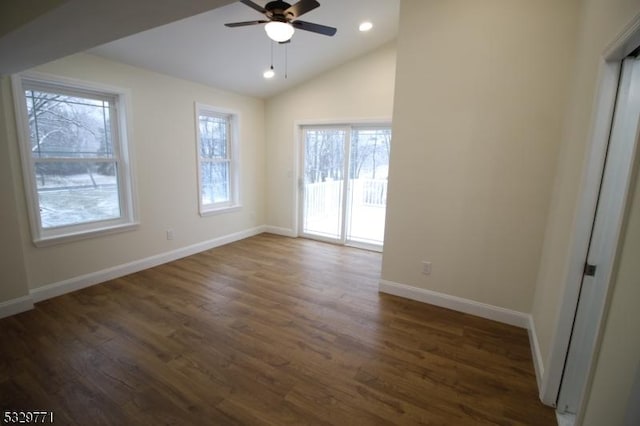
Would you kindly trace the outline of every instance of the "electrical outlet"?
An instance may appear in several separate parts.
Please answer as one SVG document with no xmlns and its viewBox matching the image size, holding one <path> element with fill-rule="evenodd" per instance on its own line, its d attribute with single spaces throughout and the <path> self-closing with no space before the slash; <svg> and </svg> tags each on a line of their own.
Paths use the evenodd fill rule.
<svg viewBox="0 0 640 426">
<path fill-rule="evenodd" d="M 426 275 L 430 275 L 431 274 L 432 266 L 431 262 L 427 261 L 422 261 L 422 274 Z"/>
<path fill-rule="evenodd" d="M 168 229 L 166 232 L 166 236 L 167 240 L 173 240 L 174 238 L 174 230 L 172 229 Z"/>
</svg>

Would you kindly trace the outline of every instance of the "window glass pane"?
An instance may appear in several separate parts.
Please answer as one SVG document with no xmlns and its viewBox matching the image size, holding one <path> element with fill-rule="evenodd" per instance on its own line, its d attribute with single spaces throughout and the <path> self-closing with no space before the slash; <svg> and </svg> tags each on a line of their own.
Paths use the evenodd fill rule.
<svg viewBox="0 0 640 426">
<path fill-rule="evenodd" d="M 202 204 L 205 205 L 228 202 L 230 201 L 229 168 L 230 166 L 228 162 L 221 162 L 217 163 L 209 162 L 203 162 L 201 165 L 201 190 Z"/>
<path fill-rule="evenodd" d="M 346 238 L 351 241 L 380 245 L 384 243 L 384 236 L 388 179 L 388 172 L 391 137 L 391 128 L 355 128 L 352 133 L 350 152 L 350 181 L 351 187 Z"/>
<path fill-rule="evenodd" d="M 388 175 L 388 168 L 390 152 L 391 132 L 391 128 L 380 128 L 376 129 L 355 129 L 352 134 L 351 159 L 350 178 L 355 179 L 365 178 L 366 179 L 387 179 Z"/>
<path fill-rule="evenodd" d="M 86 162 L 56 162 L 36 163 L 36 182 L 42 226 L 43 229 L 120 218 L 121 212 L 118 191 L 117 166 L 115 162 Z"/>
<path fill-rule="evenodd" d="M 229 154 L 228 151 L 228 119 L 223 117 L 219 117 L 204 115 L 199 115 L 200 139 L 200 157 L 210 159 L 227 159 Z"/>
<path fill-rule="evenodd" d="M 338 239 L 341 233 L 344 201 L 343 197 L 345 150 L 347 142 L 347 132 L 340 129 L 326 128 L 324 129 L 306 129 L 304 135 L 304 189 L 303 210 L 304 214 L 303 223 L 303 232 L 334 239 Z"/>
<path fill-rule="evenodd" d="M 339 181 L 343 179 L 344 169 L 344 142 L 346 135 L 345 131 L 338 129 L 324 129 L 316 130 L 310 129 L 305 131 L 305 169 L 304 171 L 305 183 L 312 183 L 330 181 Z"/>
<path fill-rule="evenodd" d="M 25 90 L 27 105 L 32 157 L 37 158 L 49 158 L 53 157 L 80 158 L 113 157 L 113 145 L 111 131 L 110 101 L 82 97 L 35 90 Z"/>
</svg>

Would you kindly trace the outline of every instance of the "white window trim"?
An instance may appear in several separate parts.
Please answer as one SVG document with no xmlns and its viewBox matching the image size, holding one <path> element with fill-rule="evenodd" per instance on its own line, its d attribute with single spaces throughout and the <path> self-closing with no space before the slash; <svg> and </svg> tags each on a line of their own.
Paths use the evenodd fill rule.
<svg viewBox="0 0 640 426">
<path fill-rule="evenodd" d="M 135 229 L 139 226 L 137 194 L 135 190 L 133 158 L 131 143 L 131 96 L 129 90 L 101 84 L 41 73 L 35 72 L 26 72 L 12 76 L 12 84 L 17 131 L 23 175 L 23 180 L 30 226 L 33 242 L 37 247 L 41 247 L 85 239 Z M 23 79 L 70 89 L 92 92 L 107 93 L 116 98 L 117 115 L 118 145 L 120 165 L 118 169 L 119 194 L 122 216 L 117 219 L 99 221 L 44 230 L 41 225 L 37 190 L 34 174 L 34 163 L 31 157 L 30 146 L 30 137 L 28 129 L 28 116 L 23 85 Z"/>
<path fill-rule="evenodd" d="M 239 168 L 240 160 L 239 137 L 240 119 L 240 115 L 237 111 L 208 105 L 199 102 L 195 102 L 196 155 L 197 183 L 197 189 L 198 209 L 200 216 L 206 216 L 234 212 L 241 210 L 242 206 L 240 196 L 240 172 Z M 229 118 L 229 135 L 230 167 L 229 188 L 231 200 L 223 203 L 207 204 L 203 204 L 202 199 L 201 160 L 200 155 L 200 144 L 201 138 L 199 120 L 201 113 L 209 113 L 215 116 L 225 116 Z"/>
</svg>

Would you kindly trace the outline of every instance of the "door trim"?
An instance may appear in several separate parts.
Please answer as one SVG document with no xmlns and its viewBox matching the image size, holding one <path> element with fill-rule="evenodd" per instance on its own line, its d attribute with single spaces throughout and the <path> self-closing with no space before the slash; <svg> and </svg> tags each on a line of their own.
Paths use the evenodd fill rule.
<svg viewBox="0 0 640 426">
<path fill-rule="evenodd" d="M 565 282 L 565 288 L 552 341 L 548 365 L 544 369 L 540 394 L 541 402 L 555 407 L 558 396 L 577 306 L 584 268 L 584 262 L 587 256 L 591 231 L 593 224 L 604 164 L 616 97 L 620 64 L 619 62 L 601 63 L 600 76 L 600 87 L 596 102 L 596 113 L 592 119 L 593 125 L 589 155 L 582 180 L 583 187 L 570 245 L 570 254 Z"/>
<path fill-rule="evenodd" d="M 620 35 L 605 49 L 599 68 L 598 89 L 591 124 L 587 161 L 584 168 L 577 212 L 570 243 L 570 252 L 564 288 L 565 288 L 551 345 L 548 364 L 544 370 L 540 393 L 540 398 L 545 404 L 555 406 L 559 393 L 562 375 L 568 351 L 573 323 L 577 307 L 585 260 L 587 256 L 592 225 L 594 221 L 598 197 L 609 137 L 611 129 L 622 60 L 631 53 L 640 42 L 640 13 L 620 32 Z M 577 412 L 576 425 L 584 414 L 585 402 L 583 393 Z M 593 364 L 589 369 L 585 388 L 589 388 L 593 373 Z M 599 319 L 598 329 L 601 334 L 603 315 Z M 613 258 L 605 261 L 613 262 Z M 599 343 L 600 337 L 595 338 Z"/>
<path fill-rule="evenodd" d="M 638 123 L 640 116 L 640 61 L 634 58 L 624 60 L 620 84 L 605 167 L 588 256 L 587 263 L 597 265 L 597 270 L 593 276 L 584 276 L 566 364 L 558 398 L 559 412 L 569 407 L 568 411 L 577 410 L 580 401 L 584 398 L 587 387 L 587 376 L 583 373 L 590 370 L 596 355 L 601 324 L 604 320 L 608 304 L 608 295 L 624 219 L 636 154 Z"/>
</svg>

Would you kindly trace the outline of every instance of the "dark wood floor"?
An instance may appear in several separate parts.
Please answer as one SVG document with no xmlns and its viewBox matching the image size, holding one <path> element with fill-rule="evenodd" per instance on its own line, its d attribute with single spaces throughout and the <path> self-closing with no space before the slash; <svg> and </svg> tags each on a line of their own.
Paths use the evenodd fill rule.
<svg viewBox="0 0 640 426">
<path fill-rule="evenodd" d="M 376 292 L 382 258 L 378 253 L 264 234 L 37 304 L 37 309 L 0 321 L 0 403 L 2 409 L 54 410 L 56 424 L 98 425 L 305 424 L 434 424 L 453 425 L 500 424 L 554 425 L 554 411 L 539 403 L 527 335 L 525 330 Z"/>
</svg>

